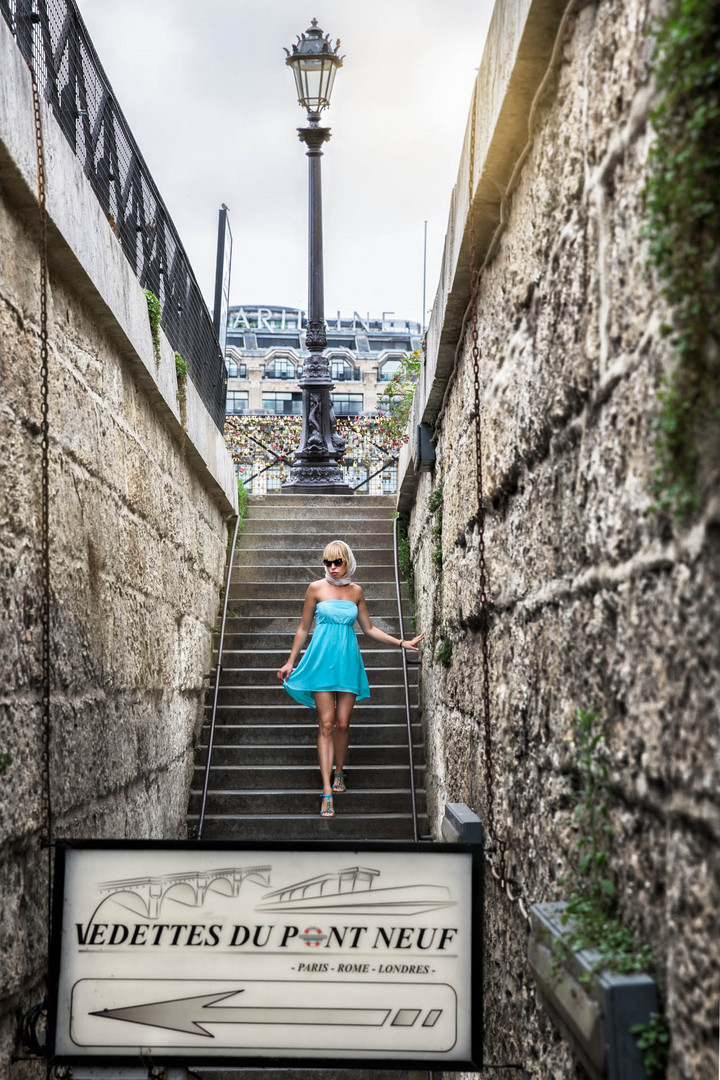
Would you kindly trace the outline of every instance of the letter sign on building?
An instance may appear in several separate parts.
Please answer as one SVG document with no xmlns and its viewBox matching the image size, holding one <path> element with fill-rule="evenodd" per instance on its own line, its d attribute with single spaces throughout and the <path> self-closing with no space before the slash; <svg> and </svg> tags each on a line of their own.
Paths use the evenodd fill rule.
<svg viewBox="0 0 720 1080">
<path fill-rule="evenodd" d="M 480 855 L 470 844 L 263 844 L 70 841 L 57 845 L 48 1051 L 56 1064 L 150 1061 L 160 1064 L 198 1063 L 264 1065 L 272 1058 L 287 1066 L 383 1066 L 473 1069 L 481 1067 L 482 876 Z"/>
</svg>

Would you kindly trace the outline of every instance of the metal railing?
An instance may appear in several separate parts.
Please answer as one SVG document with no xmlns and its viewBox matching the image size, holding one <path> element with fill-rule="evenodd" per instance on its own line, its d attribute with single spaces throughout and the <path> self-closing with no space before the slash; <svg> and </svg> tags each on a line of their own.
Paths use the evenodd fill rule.
<svg viewBox="0 0 720 1080">
<path fill-rule="evenodd" d="M 211 318 L 180 238 L 119 106 L 74 0 L 0 0 L 0 11 L 15 38 L 22 55 L 35 72 L 40 89 L 64 135 L 77 158 L 142 288 L 150 289 L 160 300 L 162 312 L 161 324 L 173 349 L 187 361 L 189 376 L 218 428 L 223 431 L 227 378 L 224 361 Z"/>
<path fill-rule="evenodd" d="M 419 839 L 415 776 L 411 709 L 410 704 L 407 654 L 405 649 L 401 647 L 408 742 L 410 786 L 413 824 L 413 838 L 416 843 Z M 393 543 L 395 578 L 400 636 L 403 641 L 404 639 L 402 604 L 399 561 L 398 534 L 398 517 L 393 519 Z"/>
<path fill-rule="evenodd" d="M 216 722 L 217 709 L 222 669 L 222 661 L 229 595 L 231 586 L 235 551 L 241 518 L 237 515 L 230 549 L 219 641 L 218 646 L 215 683 L 213 701 L 208 738 L 207 757 L 206 762 L 201 805 L 198 822 L 198 829 L 196 838 L 200 840 L 202 836 L 208 791 Z"/>
</svg>

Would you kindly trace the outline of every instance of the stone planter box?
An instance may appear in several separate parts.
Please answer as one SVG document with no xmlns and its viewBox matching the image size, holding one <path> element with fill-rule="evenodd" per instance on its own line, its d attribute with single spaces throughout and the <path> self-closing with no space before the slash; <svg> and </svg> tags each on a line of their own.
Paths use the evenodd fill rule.
<svg viewBox="0 0 720 1080">
<path fill-rule="evenodd" d="M 536 904 L 530 911 L 532 926 L 528 955 L 540 1002 L 593 1080 L 645 1080 L 647 1074 L 643 1065 L 643 1056 L 629 1030 L 636 1024 L 649 1022 L 651 1013 L 658 1011 L 657 989 L 654 979 L 644 974 L 624 975 L 605 970 L 595 971 L 599 955 L 591 949 L 573 953 L 567 963 L 553 974 L 555 959 L 551 951 L 552 941 L 568 931 L 560 920 L 567 906 L 563 903 Z M 580 982 L 581 975 L 590 975 L 590 982 Z"/>
</svg>

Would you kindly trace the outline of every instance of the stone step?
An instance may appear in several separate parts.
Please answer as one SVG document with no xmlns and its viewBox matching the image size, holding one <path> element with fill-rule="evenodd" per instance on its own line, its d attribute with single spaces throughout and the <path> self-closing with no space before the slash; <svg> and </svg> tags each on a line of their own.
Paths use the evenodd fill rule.
<svg viewBox="0 0 720 1080">
<path fill-rule="evenodd" d="M 277 728 L 272 742 L 264 744 L 253 744 L 246 742 L 241 746 L 213 745 L 213 767 L 262 765 L 317 766 L 316 742 L 312 735 L 316 732 L 315 728 L 306 742 L 298 741 L 294 744 L 282 744 L 278 742 Z M 367 745 L 358 742 L 353 731 L 353 739 L 348 754 L 348 768 L 373 767 L 383 764 L 408 767 L 408 753 L 407 742 L 381 744 L 375 743 Z M 198 748 L 195 766 L 204 771 L 207 759 L 207 743 Z M 413 747 L 413 760 L 416 767 L 424 764 L 423 746 L 418 745 Z"/>
<path fill-rule="evenodd" d="M 287 723 L 288 717 L 284 716 L 285 724 L 279 721 L 275 723 L 234 723 L 221 716 L 217 719 L 214 736 L 214 754 L 220 746 L 239 748 L 247 746 L 297 745 L 315 747 L 318 726 L 316 721 L 307 722 L 312 713 L 306 709 L 304 721 Z M 351 724 L 351 747 L 407 744 L 407 724 L 403 708 L 401 717 L 395 722 L 378 722 L 365 723 L 354 718 Z M 422 743 L 421 724 L 416 720 L 411 724 L 414 746 L 419 747 Z M 206 724 L 202 729 L 200 746 L 206 748 L 210 727 Z M 231 716 L 238 711 L 232 710 Z"/>
<path fill-rule="evenodd" d="M 268 521 L 287 521 L 291 513 L 294 521 L 307 521 L 312 522 L 320 519 L 334 522 L 358 519 L 362 520 L 389 523 L 391 531 L 395 514 L 394 506 L 367 506 L 362 502 L 333 508 L 305 506 L 293 506 L 290 512 L 282 506 L 262 507 L 249 503 L 246 521 L 257 519 Z"/>
<path fill-rule="evenodd" d="M 233 686 L 223 679 L 219 688 L 218 701 L 219 706 L 274 707 L 285 709 L 295 704 L 278 680 L 274 686 Z M 384 705 L 396 706 L 404 703 L 404 688 L 400 684 L 374 686 L 370 684 L 370 701 L 377 706 Z M 417 687 L 410 687 L 410 706 L 417 709 Z M 354 711 L 360 707 L 362 703 L 358 703 Z"/>
<path fill-rule="evenodd" d="M 245 617 L 228 616 L 226 623 L 226 633 L 237 634 L 256 633 L 260 634 L 275 633 L 285 633 L 293 636 L 298 628 L 302 612 L 300 608 L 298 614 L 293 616 L 249 615 Z M 376 603 L 371 614 L 373 626 L 399 639 L 399 626 L 396 607 L 389 601 Z M 353 629 L 357 636 L 363 635 L 357 623 Z M 284 610 L 287 611 L 288 604 L 283 604 Z M 399 648 L 396 644 L 388 647 Z M 382 608 L 387 607 L 387 612 Z"/>
<path fill-rule="evenodd" d="M 243 657 L 247 658 L 247 664 L 266 662 L 271 671 L 277 671 L 285 662 L 293 640 L 293 634 L 273 634 L 261 635 L 263 640 L 267 637 L 274 638 L 266 643 L 267 648 L 231 648 L 229 644 L 230 635 L 226 633 L 225 641 L 222 645 L 222 660 L 226 666 L 241 666 Z M 403 654 L 396 645 L 387 645 L 383 642 L 375 642 L 364 636 L 357 641 L 367 672 L 372 667 L 397 667 L 403 671 Z M 408 669 L 420 666 L 419 653 L 406 650 Z M 216 633 L 213 645 L 213 671 L 217 660 L 217 648 L 220 635 Z M 369 641 L 372 648 L 366 648 L 365 643 Z M 406 634 L 414 633 L 407 626 Z M 253 635 L 248 635 L 249 640 L 253 640 Z"/>
<path fill-rule="evenodd" d="M 221 724 L 263 723 L 270 724 L 297 722 L 308 722 L 309 717 L 315 724 L 315 709 L 299 705 L 288 697 L 286 704 L 282 702 L 276 705 L 264 704 L 218 704 L 216 723 Z M 364 701 L 355 705 L 352 716 L 352 724 L 363 723 L 367 724 L 392 722 L 400 723 L 405 721 L 406 712 L 404 703 L 385 703 L 381 704 Z M 411 717 L 413 722 L 417 722 L 417 710 L 411 707 Z M 211 703 L 205 707 L 207 716 L 211 711 Z"/>
<path fill-rule="evenodd" d="M 312 532 L 314 536 L 326 535 L 331 539 L 345 539 L 337 533 L 371 533 L 391 538 L 393 533 L 392 518 L 381 517 L 359 514 L 340 514 L 324 517 L 309 512 L 303 516 L 292 515 L 293 528 L 303 532 Z M 289 520 L 287 514 L 280 513 L 276 516 L 250 514 L 243 523 L 243 535 L 280 533 L 287 537 Z"/>
<path fill-rule="evenodd" d="M 309 814 L 275 815 L 268 816 L 256 814 L 242 816 L 211 814 L 206 814 L 202 839 L 251 840 L 352 840 L 413 840 L 412 811 L 380 814 L 362 814 L 338 813 L 332 818 L 321 818 L 319 814 L 319 797 L 316 797 L 318 805 L 317 812 Z M 419 834 L 425 837 L 429 832 L 427 819 L 423 814 L 419 819 Z M 198 822 L 195 814 L 187 816 L 187 823 L 191 827 Z"/>
<path fill-rule="evenodd" d="M 248 565 L 259 566 L 308 567 L 317 568 L 317 572 L 313 569 L 313 579 L 319 577 L 324 543 L 313 536 L 305 547 L 299 546 L 299 539 L 293 536 L 291 544 L 286 540 L 285 547 L 259 543 L 256 535 L 237 545 L 234 560 L 234 566 L 240 567 Z M 356 576 L 360 579 L 363 575 L 363 566 L 394 565 L 394 553 L 390 544 L 352 545 L 358 568 Z"/>
<path fill-rule="evenodd" d="M 288 597 L 261 597 L 247 598 L 242 585 L 231 587 L 228 605 L 227 619 L 236 618 L 264 618 L 272 616 L 286 616 L 294 610 L 298 614 L 293 616 L 298 623 L 301 617 L 305 591 L 303 587 L 293 590 L 288 585 L 282 588 L 296 594 Z M 384 597 L 375 595 L 366 595 L 370 616 L 374 624 L 376 617 L 392 618 L 397 616 L 397 603 L 395 594 L 387 590 L 389 594 Z M 413 614 L 409 600 L 405 599 L 402 603 L 404 620 L 409 620 Z"/>
<path fill-rule="evenodd" d="M 267 701 L 250 701 L 241 690 L 231 690 L 229 697 L 219 685 L 217 712 L 219 724 L 228 720 L 240 724 L 246 719 L 248 723 L 277 724 L 284 715 L 286 724 L 291 720 L 308 721 L 309 716 L 315 717 L 315 709 L 297 703 L 288 695 L 274 698 L 268 697 Z M 405 696 L 400 700 L 390 694 L 382 694 L 383 686 L 374 691 L 370 690 L 372 696 L 369 701 L 360 701 L 353 707 L 353 723 L 360 721 L 370 725 L 376 720 L 387 725 L 391 720 L 396 724 L 405 719 Z M 410 697 L 410 715 L 414 720 L 417 715 L 417 706 Z M 204 708 L 208 716 L 213 704 L 211 700 Z M 380 701 L 380 697 L 389 697 L 389 701 Z"/>
<path fill-rule="evenodd" d="M 376 552 L 386 549 L 392 556 L 392 543 L 388 531 L 382 532 L 371 527 L 346 529 L 341 537 L 337 537 L 337 522 L 334 529 L 326 533 L 306 530 L 303 523 L 299 523 L 302 529 L 296 528 L 294 522 L 288 521 L 284 530 L 280 532 L 263 532 L 254 527 L 252 522 L 248 521 L 243 530 L 241 550 L 276 551 L 302 553 L 302 562 L 321 562 L 322 553 L 329 540 L 339 538 L 350 545 L 359 567 L 362 563 L 357 551 L 363 552 L 363 561 L 370 561 L 365 556 L 365 552 Z"/>
<path fill-rule="evenodd" d="M 285 661 L 286 657 L 280 659 L 276 668 L 236 668 L 230 663 L 226 651 L 222 670 L 221 685 L 240 687 L 276 687 L 280 685 L 277 675 L 277 671 Z M 398 664 L 393 667 L 371 667 L 366 664 L 366 670 L 371 688 L 375 686 L 388 685 L 403 687 L 402 665 Z M 418 665 L 413 665 L 408 671 L 408 681 L 410 686 L 418 686 Z M 235 652 L 231 656 L 244 658 L 246 654 Z"/>
<path fill-rule="evenodd" d="M 230 589 L 230 600 L 252 601 L 263 605 L 272 600 L 302 604 L 309 582 L 303 580 L 283 581 L 269 579 L 264 582 L 232 581 Z M 397 607 L 397 594 L 394 579 L 383 582 L 377 582 L 365 580 L 358 582 L 362 587 L 368 605 L 376 603 L 390 601 Z M 408 606 L 409 602 L 407 586 L 403 584 L 401 588 L 401 598 Z M 317 572 L 312 580 L 318 580 Z"/>
<path fill-rule="evenodd" d="M 206 806 L 206 814 L 219 815 L 253 815 L 262 814 L 268 817 L 290 815 L 312 815 L 319 806 L 319 798 L 322 792 L 320 773 L 316 771 L 313 784 L 308 784 L 301 789 L 279 787 L 266 789 L 229 790 L 209 789 Z M 389 814 L 411 812 L 410 789 L 405 788 L 362 790 L 349 790 L 334 797 L 336 815 L 366 815 L 372 812 Z M 191 790 L 188 814 L 199 814 L 203 790 Z M 416 789 L 416 804 L 419 813 L 425 813 L 425 792 L 421 789 Z"/>
<path fill-rule="evenodd" d="M 265 495 L 251 495 L 248 499 L 248 505 L 250 509 L 262 507 L 289 507 L 293 510 L 304 507 L 310 507 L 321 512 L 334 511 L 347 507 L 357 506 L 380 507 L 389 508 L 392 514 L 396 511 L 396 496 L 359 494 L 349 495 L 297 495 L 282 493 L 274 493 Z"/>
<path fill-rule="evenodd" d="M 213 792 L 224 791 L 315 791 L 320 779 L 320 772 L 316 761 L 303 764 L 284 764 L 279 761 L 260 764 L 222 765 L 213 761 L 210 771 L 209 787 Z M 409 767 L 406 759 L 405 765 L 383 763 L 376 765 L 360 765 L 355 761 L 347 766 L 347 786 L 355 792 L 364 791 L 399 789 L 406 790 L 410 786 Z M 205 769 L 197 767 L 193 776 L 192 787 L 194 791 L 203 790 Z M 415 771 L 415 783 L 418 788 L 423 786 L 424 768 L 418 766 Z"/>
<path fill-rule="evenodd" d="M 227 625 L 224 642 L 224 652 L 246 650 L 253 652 L 265 650 L 283 653 L 283 663 L 287 659 L 299 620 L 287 620 L 292 623 L 292 627 L 287 629 L 267 628 L 260 630 L 237 629 Z M 358 635 L 358 642 L 363 658 L 370 652 L 383 652 L 400 656 L 399 646 Z M 412 631 L 405 629 L 406 637 Z M 393 635 L 399 638 L 399 631 Z M 366 642 L 367 648 L 363 647 Z"/>
<path fill-rule="evenodd" d="M 235 584 L 242 582 L 252 585 L 264 585 L 265 583 L 298 585 L 306 588 L 307 584 L 322 577 L 324 569 L 316 552 L 315 560 L 305 566 L 295 565 L 240 564 L 235 559 L 231 583 Z M 394 567 L 392 561 L 382 564 L 358 566 L 355 579 L 367 593 L 370 583 L 391 583 L 394 591 L 395 584 Z M 403 583 L 403 590 L 408 587 Z"/>
</svg>

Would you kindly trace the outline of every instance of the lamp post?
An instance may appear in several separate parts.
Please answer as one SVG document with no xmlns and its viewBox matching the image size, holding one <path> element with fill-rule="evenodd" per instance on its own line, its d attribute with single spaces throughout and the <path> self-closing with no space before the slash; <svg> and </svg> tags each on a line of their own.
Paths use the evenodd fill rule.
<svg viewBox="0 0 720 1080">
<path fill-rule="evenodd" d="M 344 454 L 345 440 L 338 435 L 330 395 L 333 386 L 327 360 L 322 354 L 327 344 L 325 328 L 322 235 L 321 168 L 322 145 L 330 138 L 330 129 L 319 125 L 322 110 L 329 106 L 336 71 L 344 59 L 338 55 L 339 39 L 333 47 L 313 18 L 311 26 L 287 52 L 286 64 L 293 69 L 300 106 L 306 109 L 308 126 L 298 129 L 299 138 L 306 145 L 309 162 L 309 239 L 307 348 L 310 354 L 304 362 L 302 378 L 297 382 L 302 391 L 302 428 L 300 445 L 295 454 L 289 482 L 282 487 L 283 492 L 293 494 L 352 494 L 352 490 L 344 481 L 339 463 Z"/>
</svg>

